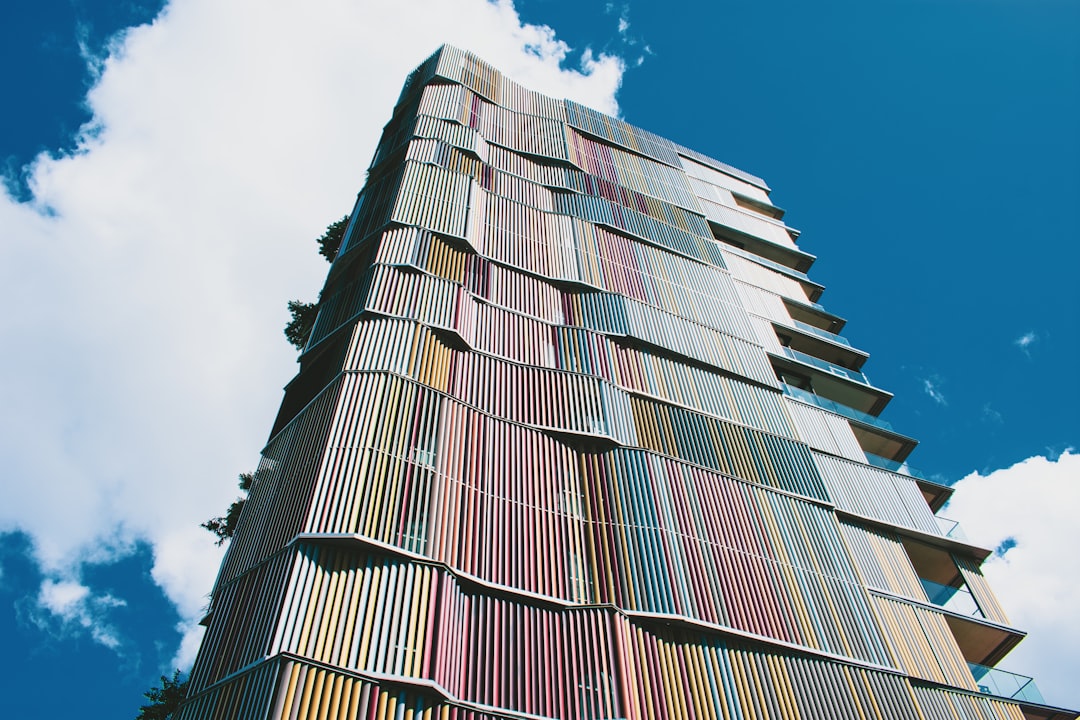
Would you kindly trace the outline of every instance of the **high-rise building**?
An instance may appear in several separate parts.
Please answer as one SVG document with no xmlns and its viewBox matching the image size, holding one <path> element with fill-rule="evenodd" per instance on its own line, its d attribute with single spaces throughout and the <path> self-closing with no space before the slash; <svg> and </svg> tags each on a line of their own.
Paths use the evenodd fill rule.
<svg viewBox="0 0 1080 720">
<path fill-rule="evenodd" d="M 816 303 L 823 288 L 805 275 L 814 258 L 801 250 L 763 180 L 588 108 L 528 91 L 467 52 L 445 46 L 410 75 L 382 139 L 321 296 L 319 317 L 284 400 L 215 588 L 183 718 L 498 718 L 1010 720 L 1076 717 L 1046 705 L 1030 680 L 990 668 L 1024 636 L 1009 623 L 979 571 L 987 555 L 936 514 L 951 492 L 904 465 L 915 442 L 877 417 L 891 397 L 860 372 L 867 355 L 839 335 L 845 321 Z"/>
</svg>

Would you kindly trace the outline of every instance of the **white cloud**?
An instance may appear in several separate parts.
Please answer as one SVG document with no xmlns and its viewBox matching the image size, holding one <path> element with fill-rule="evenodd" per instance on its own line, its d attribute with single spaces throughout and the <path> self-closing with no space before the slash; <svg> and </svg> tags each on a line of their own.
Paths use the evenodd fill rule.
<svg viewBox="0 0 1080 720">
<path fill-rule="evenodd" d="M 1080 557 L 1076 543 L 1076 513 L 1080 505 L 1080 454 L 1068 449 L 1055 460 L 1037 456 L 985 475 L 973 473 L 956 483 L 953 497 L 944 513 L 958 521 L 975 544 L 1004 551 L 985 562 L 983 570 L 1014 625 L 1030 634 L 1000 666 L 1033 677 L 1049 703 L 1080 708 L 1080 688 L 1075 681 L 1080 674 L 1080 615 L 1075 611 L 1080 592 Z"/>
<path fill-rule="evenodd" d="M 77 634 L 84 631 L 89 633 L 94 640 L 115 651 L 121 644 L 118 632 L 108 621 L 109 610 L 127 605 L 125 601 L 108 594 L 95 596 L 88 587 L 71 580 L 46 580 L 39 589 L 38 602 L 39 608 L 48 611 L 48 616 L 36 610 L 32 615 L 32 621 L 40 628 L 59 635 Z"/>
<path fill-rule="evenodd" d="M 1017 338 L 1013 343 L 1026 355 L 1030 356 L 1030 347 L 1039 339 L 1037 333 L 1030 331 Z"/>
<path fill-rule="evenodd" d="M 585 51 L 580 70 L 561 67 L 570 49 L 547 27 L 522 24 L 509 0 L 314 1 L 303 6 L 281 0 L 176 0 L 150 25 L 129 30 L 95 63 L 96 83 L 86 99 L 94 117 L 72 153 L 39 157 L 29 170 L 30 203 L 0 193 L 0 295 L 6 307 L 0 330 L 10 343 L 0 362 L 5 381 L 0 426 L 0 458 L 4 467 L 0 531 L 25 531 L 47 579 L 37 600 L 58 619 L 80 624 L 106 601 L 80 581 L 82 563 L 114 560 L 145 540 L 154 550 L 153 576 L 180 610 L 186 640 L 177 657 L 189 658 L 199 631 L 195 626 L 222 555 L 198 523 L 223 512 L 234 497 L 236 473 L 254 468 L 285 384 L 296 369 L 294 355 L 282 336 L 288 298 L 314 298 L 327 266 L 317 255 L 314 237 L 351 207 L 380 134 L 408 72 L 444 42 L 468 48 L 530 87 L 614 113 L 624 65 L 619 58 Z M 108 646 L 119 641 L 106 628 L 97 639 Z"/>
<path fill-rule="evenodd" d="M 947 402 L 944 396 L 939 389 L 940 380 L 923 379 L 923 389 L 934 401 L 941 405 L 947 405 Z"/>
<path fill-rule="evenodd" d="M 618 32 L 624 36 L 630 26 L 630 24 L 626 16 L 624 15 L 619 18 L 618 23 Z"/>
</svg>

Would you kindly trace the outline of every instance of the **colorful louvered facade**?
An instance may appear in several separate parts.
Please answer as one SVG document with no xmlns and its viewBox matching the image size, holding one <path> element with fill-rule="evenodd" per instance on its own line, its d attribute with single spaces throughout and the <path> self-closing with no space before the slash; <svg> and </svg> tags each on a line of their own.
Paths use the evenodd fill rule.
<svg viewBox="0 0 1080 720">
<path fill-rule="evenodd" d="M 866 356 L 837 334 L 844 322 L 815 303 L 822 289 L 804 274 L 814 258 L 799 249 L 762 180 L 576 103 L 544 97 L 512 82 L 469 53 L 445 46 L 411 75 L 387 126 L 322 294 L 318 321 L 286 395 L 212 596 L 205 636 L 180 718 L 526 718 L 658 720 L 788 718 L 1013 720 L 1074 716 L 1047 707 L 1030 683 L 1006 690 L 992 665 L 1019 640 L 978 570 L 988 552 L 957 538 L 935 513 L 950 491 L 913 475 L 903 463 L 915 443 L 876 417 L 890 397 L 859 370 Z"/>
</svg>

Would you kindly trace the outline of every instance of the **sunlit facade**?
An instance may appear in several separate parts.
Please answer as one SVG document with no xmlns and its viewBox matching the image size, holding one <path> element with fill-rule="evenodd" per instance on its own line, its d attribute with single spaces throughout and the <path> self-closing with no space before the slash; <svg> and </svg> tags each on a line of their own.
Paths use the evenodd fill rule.
<svg viewBox="0 0 1080 720">
<path fill-rule="evenodd" d="M 845 321 L 816 303 L 823 289 L 804 274 L 811 264 L 762 180 L 586 107 L 526 90 L 468 53 L 446 46 L 410 75 L 384 134 L 322 294 L 319 318 L 286 395 L 217 582 L 182 718 L 683 718 L 1006 719 L 1074 717 L 1047 706 L 1028 679 L 989 669 L 1024 636 L 1010 625 L 978 570 L 987 555 L 936 514 L 950 490 L 919 477 L 903 463 L 916 443 L 877 417 L 891 397 L 861 373 L 867 355 L 838 334 Z"/>
</svg>

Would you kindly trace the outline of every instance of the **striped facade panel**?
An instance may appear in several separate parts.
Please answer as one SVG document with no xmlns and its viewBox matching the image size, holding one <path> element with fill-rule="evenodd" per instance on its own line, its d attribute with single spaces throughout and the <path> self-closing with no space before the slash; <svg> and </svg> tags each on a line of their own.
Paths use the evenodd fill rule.
<svg viewBox="0 0 1080 720">
<path fill-rule="evenodd" d="M 433 74 L 458 82 L 490 101 L 517 112 L 566 122 L 567 116 L 563 101 L 555 100 L 526 88 L 504 76 L 496 69 L 470 53 L 445 45 L 437 56 L 437 62 Z"/>
<path fill-rule="evenodd" d="M 1009 625 L 1008 618 L 982 573 L 978 563 L 971 559 L 959 556 L 953 557 L 966 585 L 986 619 L 1002 625 Z"/>
<path fill-rule="evenodd" d="M 898 536 L 894 534 L 841 520 L 840 528 L 864 584 L 868 587 L 927 603 L 927 597 L 913 567 L 909 556 Z"/>
<path fill-rule="evenodd" d="M 338 255 L 344 257 L 363 244 L 371 235 L 389 222 L 397 198 L 399 185 L 405 169 L 401 168 L 396 170 L 391 170 L 370 179 L 359 196 Z"/>
<path fill-rule="evenodd" d="M 673 658 L 670 650 L 646 665 L 654 672 L 640 681 L 629 677 L 617 700 L 632 720 L 675 719 L 740 720 L 785 718 L 792 720 L 1025 720 L 1019 705 L 996 698 L 907 683 L 893 675 L 804 658 L 730 648 L 719 652 L 710 646 L 700 644 Z M 177 720 L 226 720 L 256 716 L 279 720 L 519 720 L 531 716 L 513 711 L 495 712 L 446 699 L 444 694 L 387 678 L 380 680 L 296 658 L 271 659 L 192 698 L 177 714 Z M 579 707 L 597 694 L 584 682 Z M 672 688 L 672 670 L 685 682 L 684 688 Z M 636 666 L 623 661 L 616 670 L 629 673 Z M 621 717 L 596 713 L 579 717 Z"/>
<path fill-rule="evenodd" d="M 693 151 L 685 148 L 680 148 L 680 162 L 692 184 L 696 187 L 704 186 L 710 190 L 704 196 L 716 200 L 723 196 L 714 195 L 711 191 L 722 190 L 729 197 L 735 192 L 767 205 L 771 205 L 771 201 L 762 180 L 726 165 L 728 172 L 723 172 L 715 167 L 717 162 L 699 155 Z"/>
<path fill-rule="evenodd" d="M 191 691 L 198 692 L 220 681 L 232 673 L 268 655 L 270 650 L 276 622 L 285 598 L 286 584 L 291 571 L 288 553 L 280 551 L 269 559 L 260 563 L 235 579 L 221 586 L 214 597 L 213 613 L 217 618 L 204 636 L 203 645 L 207 650 L 201 654 L 190 675 Z"/>
<path fill-rule="evenodd" d="M 415 127 L 409 135 L 403 138 L 402 144 L 409 143 L 408 155 L 415 153 L 413 145 L 423 142 L 435 143 L 440 154 L 436 158 L 426 160 L 444 167 L 452 157 L 460 157 L 462 163 L 466 161 L 481 162 L 491 153 L 491 148 L 483 137 L 473 128 L 457 124 L 438 115 L 431 117 L 422 114 L 417 120 Z"/>
<path fill-rule="evenodd" d="M 565 182 L 560 186 L 584 196 L 601 198 L 628 209 L 691 234 L 706 238 L 713 237 L 706 218 L 698 213 L 645 194 L 632 190 L 614 182 L 576 170 L 567 170 Z"/>
<path fill-rule="evenodd" d="M 798 281 L 728 250 L 720 248 L 724 263 L 736 280 L 755 286 L 779 296 L 785 297 L 807 305 L 810 301 L 804 288 Z"/>
<path fill-rule="evenodd" d="M 798 430 L 798 438 L 815 449 L 862 463 L 867 459 L 865 453 L 855 437 L 849 422 L 844 418 L 786 397 L 784 399 L 790 416 Z"/>
<path fill-rule="evenodd" d="M 550 678 L 536 688 L 541 697 L 561 690 L 563 706 L 551 715 L 502 710 L 449 697 L 438 689 L 338 669 L 288 656 L 264 664 L 259 669 L 274 678 L 268 718 L 275 720 L 513 720 L 542 717 L 561 718 L 625 718 L 629 720 L 753 720 L 769 718 L 844 720 L 943 720 L 963 717 L 928 710 L 936 698 L 918 695 L 924 706 L 920 715 L 912 693 L 898 677 L 874 671 L 828 664 L 774 653 L 725 647 L 721 644 L 687 642 L 656 645 L 628 637 L 636 657 L 612 670 L 628 673 L 639 670 L 646 674 L 641 682 L 621 683 L 603 673 L 590 675 L 591 665 L 574 668 L 580 677 L 576 690 L 559 689 Z M 227 687 L 200 697 L 181 714 L 181 720 L 215 720 L 234 717 Z M 1006 714 L 970 715 L 980 720 L 1011 720 L 1020 717 Z M 610 696 L 609 686 L 619 692 L 604 703 L 595 698 Z"/>
<path fill-rule="evenodd" d="M 272 440 L 264 450 L 233 539 L 230 544 L 215 586 L 214 597 L 220 587 L 285 546 L 302 529 L 333 421 L 337 412 L 339 381 L 329 385 Z"/>
<path fill-rule="evenodd" d="M 872 603 L 885 631 L 895 663 L 912 677 L 919 678 L 971 691 L 977 690 L 973 677 L 950 629 L 942 613 L 925 607 L 871 593 Z"/>
<path fill-rule="evenodd" d="M 814 451 L 812 456 L 831 498 L 838 508 L 865 517 L 934 534 L 940 534 L 940 528 L 912 478 L 867 465 L 844 460 Z"/>
<path fill-rule="evenodd" d="M 502 190 L 513 193 L 517 200 L 495 195 L 480 186 L 471 193 L 471 223 L 479 227 L 468 239 L 482 255 L 550 278 L 584 283 L 658 307 L 691 320 L 746 339 L 754 337 L 743 315 L 739 298 L 728 275 L 712 266 L 667 253 L 628 237 L 612 233 L 589 223 L 568 220 L 544 212 L 544 196 L 521 202 L 535 187 L 523 182 L 507 182 Z M 455 224 L 461 219 L 455 210 L 438 222 Z M 536 246 L 529 252 L 519 244 L 524 237 Z M 727 304 L 729 312 L 717 313 L 716 300 Z M 438 208 L 424 211 L 424 217 L 436 217 Z M 422 183 L 412 176 L 409 187 L 420 188 Z M 410 176 L 420 174 L 421 170 L 410 165 Z M 408 211 L 418 216 L 421 212 L 413 207 Z M 516 183 L 525 189 L 511 190 Z M 403 209 L 396 217 L 405 218 Z"/>
<path fill-rule="evenodd" d="M 318 314 L 309 339 L 308 347 L 312 349 L 363 311 L 370 291 L 371 275 L 365 274 L 336 288 L 334 292 L 323 297 L 319 304 Z"/>
<path fill-rule="evenodd" d="M 788 311 L 779 295 L 739 280 L 732 280 L 738 293 L 741 302 L 748 312 L 784 325 L 791 326 L 792 320 Z"/>
<path fill-rule="evenodd" d="M 675 404 L 786 437 L 792 434 L 790 421 L 779 394 L 733 378 L 630 347 L 622 346 L 599 334 L 570 328 L 551 328 L 489 306 L 479 306 L 475 337 L 471 338 L 480 348 L 471 352 L 453 348 L 427 325 L 409 320 L 369 315 L 356 324 L 344 366 L 345 370 L 384 370 L 404 375 L 492 413 L 527 424 L 583 432 L 594 432 L 590 425 L 569 426 L 564 419 L 575 417 L 558 409 L 575 398 L 560 388 L 584 380 L 566 379 L 568 373 L 598 377 L 608 382 L 598 385 L 601 396 L 612 400 L 601 407 L 619 433 L 603 432 L 624 444 L 636 444 L 634 431 L 618 418 L 629 413 L 628 393 Z M 509 393 L 528 396 L 531 407 L 510 406 L 512 413 L 501 413 L 493 406 L 503 391 L 490 386 L 480 387 L 490 376 L 477 376 L 477 359 L 503 366 L 516 383 Z M 469 400 L 480 393 L 492 396 L 488 400 Z M 547 374 L 544 367 L 562 372 Z"/>
<path fill-rule="evenodd" d="M 754 329 L 755 341 L 760 345 L 768 352 L 778 355 L 782 355 L 784 351 L 776 332 L 771 322 L 767 319 L 753 315 L 752 314 L 749 318 Z"/>
<path fill-rule="evenodd" d="M 645 252 L 652 257 L 665 257 L 656 251 L 667 252 L 719 268 L 727 267 L 714 240 L 701 237 L 601 198 L 556 193 L 551 195 L 552 211 L 488 191 L 480 183 L 472 201 L 476 208 L 469 240 L 479 253 L 514 266 L 551 278 L 577 280 L 575 255 L 598 243 L 592 236 L 605 232 L 600 226 L 606 226 L 632 238 L 634 244 L 657 249 Z M 619 260 L 618 256 L 593 250 L 591 254 L 607 258 L 608 262 Z M 586 223 L 571 223 L 571 218 Z"/>
<path fill-rule="evenodd" d="M 733 200 L 727 203 L 714 201 L 707 196 L 698 195 L 699 204 L 707 218 L 718 225 L 779 245 L 790 247 L 794 246 L 784 224 L 732 206 Z"/>
<path fill-rule="evenodd" d="M 566 331 L 557 326 L 485 303 L 461 286 L 438 277 L 397 267 L 374 266 L 369 277 L 343 290 L 340 296 L 344 302 L 329 306 L 327 328 L 339 317 L 353 317 L 361 310 L 410 319 L 455 332 L 471 347 L 500 354 L 511 359 L 523 359 L 520 353 L 498 351 L 496 347 L 515 347 L 532 341 L 515 335 L 525 331 L 549 344 L 552 337 Z M 617 295 L 602 293 L 564 294 L 562 324 L 611 337 L 596 339 L 609 352 L 618 338 L 631 338 L 772 388 L 776 387 L 775 375 L 759 346 Z"/>
<path fill-rule="evenodd" d="M 543 434 L 490 418 L 433 391 L 392 376 L 363 373 L 346 375 L 318 485 L 309 491 L 309 515 L 298 532 L 356 534 L 434 559 L 473 577 L 565 601 L 613 603 L 627 609 L 692 617 L 778 639 L 877 662 L 884 658 L 868 604 L 850 567 L 834 520 L 826 508 L 650 453 L 617 449 L 603 453 L 576 451 Z M 763 584 L 774 589 L 766 599 L 753 599 L 745 590 Z M 517 537 L 515 545 L 497 554 L 499 537 Z M 283 504 L 298 504 L 302 498 L 282 498 Z"/>
<path fill-rule="evenodd" d="M 673 142 L 572 101 L 566 101 L 567 115 L 567 123 L 571 126 L 591 135 L 617 145 L 675 168 L 682 166 Z"/>
<path fill-rule="evenodd" d="M 231 720 L 250 717 L 269 717 L 272 710 L 276 689 L 279 685 L 279 660 L 269 660 L 261 663 L 209 688 L 192 691 L 184 705 L 171 716 L 175 720 Z"/>
<path fill-rule="evenodd" d="M 444 47 L 411 75 L 385 131 L 324 288 L 299 375 L 289 386 L 213 592 L 206 632 L 180 718 L 467 720 L 525 718 L 633 720 L 1021 720 L 1017 705 L 981 696 L 948 622 L 973 622 L 931 607 L 899 535 L 880 526 L 941 534 L 914 479 L 869 465 L 847 419 L 784 396 L 773 362 L 784 353 L 776 327 L 794 327 L 817 286 L 775 259 L 793 257 L 793 233 L 774 217 L 764 182 L 589 108 L 526 90 L 468 52 Z M 973 558 L 954 558 L 986 618 L 1006 622 Z"/>
<path fill-rule="evenodd" d="M 466 233 L 466 220 L 469 208 L 471 182 L 468 177 L 433 166 L 415 163 L 407 163 L 401 180 L 399 192 L 390 217 L 391 221 L 409 225 L 422 226 L 433 231 L 456 237 L 464 237 Z"/>
<path fill-rule="evenodd" d="M 724 262 L 715 242 L 708 237 L 694 234 L 676 226 L 657 220 L 649 215 L 604 198 L 571 193 L 556 193 L 553 198 L 555 211 L 597 224 L 607 226 L 636 237 L 649 240 L 653 244 L 702 261 L 723 268 Z"/>
<path fill-rule="evenodd" d="M 565 125 L 555 119 L 520 113 L 488 102 L 480 95 L 460 86 L 448 85 L 436 85 L 425 88 L 418 105 L 418 113 L 423 117 L 456 123 L 475 132 L 487 144 L 504 147 L 517 152 L 548 159 L 564 161 L 568 159 L 565 131 Z"/>
<path fill-rule="evenodd" d="M 878 671 L 808 659 L 783 650 L 729 640 L 710 628 L 672 630 L 647 617 L 636 617 L 608 608 L 561 606 L 474 587 L 438 566 L 413 562 L 366 549 L 302 544 L 280 555 L 289 561 L 288 603 L 279 616 L 270 655 L 303 657 L 314 666 L 333 667 L 365 677 L 383 677 L 424 682 L 455 702 L 550 718 L 614 717 L 647 718 L 660 707 L 663 717 L 814 717 L 812 709 L 824 700 L 844 701 L 831 717 L 856 717 L 876 704 L 878 711 L 869 717 L 914 717 L 900 677 Z M 287 672 L 279 684 L 279 692 L 295 697 L 303 685 Z M 810 677 L 831 686 L 825 698 L 804 681 Z M 871 687 L 885 691 L 874 703 L 866 693 Z M 278 703 L 288 706 L 295 701 L 278 697 Z"/>
<path fill-rule="evenodd" d="M 785 438 L 768 435 L 690 412 L 678 407 L 649 402 L 641 398 L 631 398 L 631 404 L 638 441 L 646 449 L 766 486 L 821 500 L 828 498 L 807 447 Z"/>
<path fill-rule="evenodd" d="M 566 136 L 569 161 L 589 175 L 623 186 L 631 190 L 652 196 L 691 211 L 701 214 L 696 198 L 683 173 L 674 168 L 638 154 L 628 152 L 604 143 L 598 142 L 568 126 L 566 130 Z"/>
<path fill-rule="evenodd" d="M 727 319 L 717 312 L 717 300 L 737 310 L 739 301 L 729 291 L 730 281 L 726 273 L 707 266 L 664 254 L 615 234 L 600 231 L 587 238 L 587 244 L 578 244 L 574 275 L 562 279 L 584 284 L 664 310 L 671 314 L 742 339 L 751 338 L 750 324 Z M 550 282 L 501 264 L 422 230 L 411 228 L 395 228 L 382 234 L 375 263 L 410 266 L 463 285 L 477 297 L 553 323 L 565 322 L 564 305 L 582 292 L 571 292 Z M 537 308 L 535 295 L 548 302 Z"/>
<path fill-rule="evenodd" d="M 924 717 L 945 720 L 1025 720 L 1025 715 L 1019 706 L 1014 703 L 982 695 L 951 692 L 945 689 L 915 685 L 913 691 L 919 710 Z"/>
</svg>

